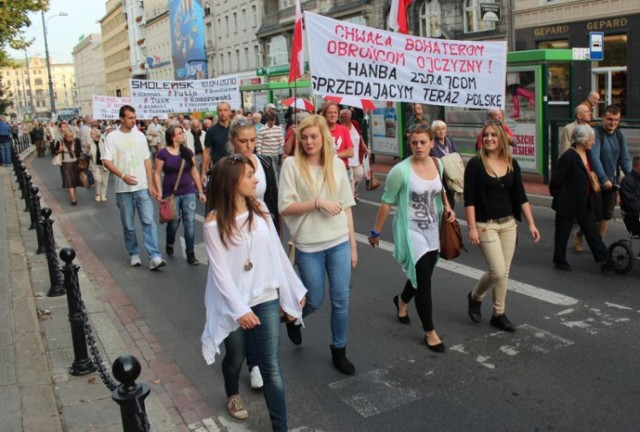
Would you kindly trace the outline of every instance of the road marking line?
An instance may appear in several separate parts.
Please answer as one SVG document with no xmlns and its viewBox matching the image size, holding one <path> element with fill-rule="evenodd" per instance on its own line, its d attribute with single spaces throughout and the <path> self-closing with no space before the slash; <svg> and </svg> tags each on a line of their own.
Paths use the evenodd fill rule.
<svg viewBox="0 0 640 432">
<path fill-rule="evenodd" d="M 511 279 L 509 279 L 509 289 L 514 292 L 534 298 L 538 300 L 556 305 L 565 306 L 571 306 L 580 302 L 575 298 L 551 291 Z M 475 268 L 451 261 L 439 260 L 437 266 L 445 270 L 465 276 L 478 281 L 485 272 L 484 270 L 479 270 Z M 393 252 L 395 244 L 381 240 L 380 239 L 379 248 L 389 252 Z M 356 240 L 361 243 L 369 244 L 367 236 L 356 232 Z"/>
</svg>

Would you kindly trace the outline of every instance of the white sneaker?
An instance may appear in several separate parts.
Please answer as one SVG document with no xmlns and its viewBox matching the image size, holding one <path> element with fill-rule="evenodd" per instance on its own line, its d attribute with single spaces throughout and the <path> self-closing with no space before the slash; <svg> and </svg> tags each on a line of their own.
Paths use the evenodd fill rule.
<svg viewBox="0 0 640 432">
<path fill-rule="evenodd" d="M 156 270 L 166 265 L 166 262 L 160 257 L 156 257 L 152 259 L 151 258 L 150 264 L 149 266 L 150 270 Z"/>
<path fill-rule="evenodd" d="M 96 202 L 101 202 L 101 200 L 100 196 L 96 196 L 95 199 Z"/>
<path fill-rule="evenodd" d="M 258 366 L 255 366 L 251 368 L 250 373 L 250 377 L 251 387 L 254 389 L 259 389 L 263 387 L 263 381 L 260 370 Z"/>
<path fill-rule="evenodd" d="M 136 254 L 137 255 L 131 255 L 130 260 L 130 265 L 136 267 L 141 266 L 141 263 L 140 256 Z"/>
</svg>

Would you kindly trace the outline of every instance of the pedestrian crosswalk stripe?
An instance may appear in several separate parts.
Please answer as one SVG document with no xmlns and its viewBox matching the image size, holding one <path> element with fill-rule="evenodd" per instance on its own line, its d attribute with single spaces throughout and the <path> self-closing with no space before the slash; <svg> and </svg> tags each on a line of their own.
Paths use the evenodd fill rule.
<svg viewBox="0 0 640 432">
<path fill-rule="evenodd" d="M 511 279 L 509 279 L 509 287 L 510 291 L 514 292 L 546 302 L 551 304 L 563 306 L 571 306 L 577 304 L 578 300 L 572 297 L 538 287 Z M 439 260 L 437 266 L 451 272 L 455 273 L 477 280 L 485 273 L 485 270 L 480 270 L 457 262 L 451 261 Z M 389 252 L 393 252 L 394 244 L 380 239 L 379 248 Z M 367 236 L 356 232 L 356 240 L 361 243 L 369 244 Z"/>
</svg>

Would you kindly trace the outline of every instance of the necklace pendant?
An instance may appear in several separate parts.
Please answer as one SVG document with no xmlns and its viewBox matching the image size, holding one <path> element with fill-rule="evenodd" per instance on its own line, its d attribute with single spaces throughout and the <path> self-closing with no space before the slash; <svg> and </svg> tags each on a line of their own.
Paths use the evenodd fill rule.
<svg viewBox="0 0 640 432">
<path fill-rule="evenodd" d="M 253 264 L 250 259 L 246 261 L 244 265 L 244 270 L 247 271 L 251 271 L 253 268 Z"/>
</svg>

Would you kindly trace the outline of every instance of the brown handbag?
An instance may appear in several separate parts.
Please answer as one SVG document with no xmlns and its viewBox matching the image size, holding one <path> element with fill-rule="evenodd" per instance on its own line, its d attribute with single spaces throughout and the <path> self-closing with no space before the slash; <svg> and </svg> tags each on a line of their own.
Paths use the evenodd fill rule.
<svg viewBox="0 0 640 432">
<path fill-rule="evenodd" d="M 441 226 L 440 227 L 440 250 L 439 255 L 442 259 L 451 260 L 460 256 L 462 249 L 466 250 L 462 240 L 462 235 L 460 226 L 457 220 L 448 223 L 445 219 L 445 210 L 443 210 Z M 437 159 L 432 157 L 436 166 L 442 183 L 442 178 L 440 174 L 439 165 Z M 444 185 L 442 184 L 442 199 L 443 205 L 446 199 Z"/>
<path fill-rule="evenodd" d="M 160 224 L 175 221 L 178 217 L 178 210 L 175 201 L 175 193 L 179 185 L 180 179 L 185 165 L 185 161 L 183 158 L 182 160 L 178 175 L 171 195 L 167 196 L 165 199 L 160 202 L 159 209 L 159 220 Z"/>
<path fill-rule="evenodd" d="M 588 171 L 588 176 L 592 192 L 595 193 L 599 193 L 601 192 L 601 188 L 600 183 L 597 176 L 595 172 L 591 171 Z"/>
</svg>

